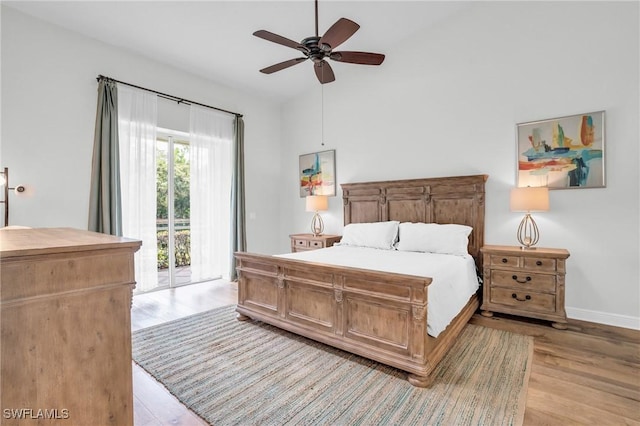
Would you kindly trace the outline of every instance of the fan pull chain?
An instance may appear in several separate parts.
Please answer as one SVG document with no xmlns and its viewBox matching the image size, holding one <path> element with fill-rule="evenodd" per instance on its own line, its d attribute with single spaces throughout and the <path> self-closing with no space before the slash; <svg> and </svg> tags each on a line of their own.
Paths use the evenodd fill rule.
<svg viewBox="0 0 640 426">
<path fill-rule="evenodd" d="M 324 84 L 321 84 L 321 136 L 321 146 L 325 146 L 324 139 Z M 322 68 L 323 80 L 324 78 L 324 67 L 322 67 Z"/>
</svg>

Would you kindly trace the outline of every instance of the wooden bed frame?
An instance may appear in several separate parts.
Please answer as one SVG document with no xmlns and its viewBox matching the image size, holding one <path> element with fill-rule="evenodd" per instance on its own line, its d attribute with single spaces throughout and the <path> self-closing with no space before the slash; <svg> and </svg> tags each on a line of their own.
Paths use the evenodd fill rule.
<svg viewBox="0 0 640 426">
<path fill-rule="evenodd" d="M 239 321 L 252 318 L 408 372 L 408 379 L 411 384 L 421 387 L 428 387 L 432 380 L 430 374 L 451 346 L 479 305 L 477 294 L 473 296 L 451 324 L 436 339 L 427 334 L 427 290 L 432 278 L 414 276 L 314 263 L 271 256 L 237 252 L 235 256 L 239 282 L 237 311 Z M 475 258 L 477 267 L 482 270 L 480 250 L 484 239 L 484 187 L 487 175 L 467 176 L 343 184 L 344 224 L 397 220 L 401 222 L 450 223 L 464 224 L 474 227 L 469 239 L 469 253 Z"/>
</svg>

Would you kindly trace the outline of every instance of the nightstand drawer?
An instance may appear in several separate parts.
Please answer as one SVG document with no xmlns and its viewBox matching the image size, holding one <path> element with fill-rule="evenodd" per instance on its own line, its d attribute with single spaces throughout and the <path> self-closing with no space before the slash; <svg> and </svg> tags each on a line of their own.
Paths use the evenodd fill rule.
<svg viewBox="0 0 640 426">
<path fill-rule="evenodd" d="M 294 239 L 294 246 L 297 248 L 308 248 L 309 246 L 309 240 L 301 239 Z"/>
<path fill-rule="evenodd" d="M 556 272 L 556 259 L 544 258 L 528 257 L 524 257 L 524 265 L 525 269 L 542 271 L 547 272 Z"/>
<path fill-rule="evenodd" d="M 520 268 L 520 262 L 519 264 L 520 257 L 516 256 L 500 255 L 491 255 L 490 260 L 490 266 L 502 266 L 516 268 Z"/>
<path fill-rule="evenodd" d="M 503 288 L 493 288 L 491 292 L 491 303 L 512 307 L 521 310 L 526 311 L 548 313 L 554 313 L 556 304 L 555 295 L 532 292 L 524 290 L 518 290 Z"/>
<path fill-rule="evenodd" d="M 496 269 L 491 271 L 491 286 L 505 287 L 509 287 L 515 290 L 519 289 L 553 293 L 556 293 L 556 276 L 554 275 L 529 273 L 528 271 L 518 270 L 509 271 Z"/>
<path fill-rule="evenodd" d="M 309 247 L 312 248 L 316 249 L 319 248 L 324 248 L 324 241 L 312 240 L 313 241 L 309 241 Z"/>
<path fill-rule="evenodd" d="M 319 235 L 307 234 L 293 234 L 289 235 L 291 242 L 291 248 L 292 252 L 297 252 L 320 249 L 330 247 L 341 240 L 341 236 L 324 234 Z"/>
</svg>

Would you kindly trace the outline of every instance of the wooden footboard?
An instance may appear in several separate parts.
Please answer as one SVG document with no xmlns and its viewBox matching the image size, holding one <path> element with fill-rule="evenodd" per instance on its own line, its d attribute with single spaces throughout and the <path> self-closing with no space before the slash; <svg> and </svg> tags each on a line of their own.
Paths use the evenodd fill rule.
<svg viewBox="0 0 640 426">
<path fill-rule="evenodd" d="M 432 282 L 429 278 L 313 263 L 277 257 L 239 252 L 235 254 L 239 281 L 237 310 L 240 319 L 247 317 L 262 321 L 292 332 L 409 372 L 409 381 L 416 386 L 428 386 L 431 380 L 429 375 L 448 349 L 478 306 L 478 299 L 474 296 L 452 324 L 437 339 L 427 336 L 427 287 Z"/>
</svg>

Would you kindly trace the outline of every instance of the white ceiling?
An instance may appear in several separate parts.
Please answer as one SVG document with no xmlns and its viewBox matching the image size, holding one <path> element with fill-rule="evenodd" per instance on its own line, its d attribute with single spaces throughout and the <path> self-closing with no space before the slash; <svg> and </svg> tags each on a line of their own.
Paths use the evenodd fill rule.
<svg viewBox="0 0 640 426">
<path fill-rule="evenodd" d="M 302 55 L 295 50 L 252 36 L 253 31 L 264 29 L 296 41 L 315 34 L 314 2 L 309 0 L 269 1 L 236 1 L 2 1 L 3 4 L 28 14 L 118 47 L 123 48 L 228 86 L 254 92 L 278 101 L 284 101 L 319 83 L 309 61 L 270 75 L 261 74 L 258 69 Z M 319 32 L 321 36 L 339 17 L 346 17 L 358 23 L 362 27 L 338 49 L 376 52 L 388 55 L 391 47 L 403 41 L 416 44 L 417 51 L 420 43 L 410 39 L 412 34 L 447 17 L 469 4 L 455 1 L 364 1 L 320 0 L 319 5 Z M 338 80 L 341 67 L 357 67 L 361 65 L 331 63 Z"/>
</svg>

